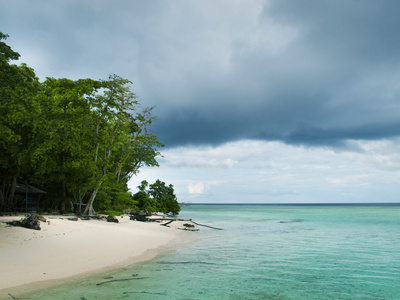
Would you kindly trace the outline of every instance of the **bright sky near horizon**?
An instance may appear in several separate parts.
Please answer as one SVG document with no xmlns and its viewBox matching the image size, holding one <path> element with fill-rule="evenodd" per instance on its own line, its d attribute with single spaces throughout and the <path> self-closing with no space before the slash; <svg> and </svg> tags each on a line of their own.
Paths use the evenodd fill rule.
<svg viewBox="0 0 400 300">
<path fill-rule="evenodd" d="M 144 178 L 151 183 L 158 179 L 174 185 L 179 201 L 192 202 L 264 202 L 268 203 L 337 202 L 400 202 L 400 17 L 400 0 L 379 1 L 373 0 L 354 1 L 334 0 L 126 0 L 0 0 L 0 31 L 10 36 L 5 42 L 22 55 L 19 62 L 26 62 L 43 81 L 47 77 L 78 79 L 82 78 L 105 79 L 113 73 L 132 81 L 140 102 L 146 106 L 156 106 L 154 113 L 158 118 L 151 129 L 165 145 L 159 168 L 143 169 L 129 184 L 133 190 Z"/>
</svg>

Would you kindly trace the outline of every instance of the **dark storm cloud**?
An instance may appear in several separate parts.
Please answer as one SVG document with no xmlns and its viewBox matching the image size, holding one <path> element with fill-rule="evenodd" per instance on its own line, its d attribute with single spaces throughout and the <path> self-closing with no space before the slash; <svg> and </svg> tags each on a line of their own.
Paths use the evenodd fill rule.
<svg viewBox="0 0 400 300">
<path fill-rule="evenodd" d="M 250 49 L 244 39 L 241 46 L 231 48 L 233 69 L 227 78 L 222 75 L 218 80 L 223 91 L 212 89 L 215 84 L 202 80 L 203 89 L 191 99 L 196 99 L 191 108 L 181 111 L 169 111 L 163 136 L 167 137 L 167 143 L 178 144 L 183 142 L 196 143 L 214 143 L 246 138 L 260 138 L 268 140 L 280 140 L 290 143 L 298 144 L 343 146 L 347 139 L 364 139 L 368 140 L 394 137 L 400 135 L 399 92 L 396 82 L 399 78 L 400 38 L 398 34 L 400 3 L 395 1 L 382 2 L 372 1 L 274 1 L 266 5 L 258 20 L 258 28 L 263 30 L 265 20 L 297 30 L 297 35 L 287 48 L 273 55 L 268 54 L 262 47 Z M 201 113 L 201 102 L 206 100 L 215 109 L 205 114 Z M 181 131 L 173 128 L 186 128 L 186 133 L 182 138 Z M 191 116 L 187 119 L 179 117 L 186 114 Z"/>
<path fill-rule="evenodd" d="M 0 1 L 4 8 L 0 14 L 0 30 L 10 35 L 9 43 L 39 72 L 42 80 L 46 76 L 80 78 L 84 77 L 105 78 L 113 72 L 133 81 L 135 90 L 144 104 L 151 106 L 156 105 L 155 114 L 159 117 L 152 128 L 167 146 L 213 144 L 244 139 L 279 140 L 293 144 L 344 146 L 348 139 L 381 139 L 400 135 L 400 87 L 400 34 L 400 1 L 284 1 L 88 1 Z"/>
</svg>

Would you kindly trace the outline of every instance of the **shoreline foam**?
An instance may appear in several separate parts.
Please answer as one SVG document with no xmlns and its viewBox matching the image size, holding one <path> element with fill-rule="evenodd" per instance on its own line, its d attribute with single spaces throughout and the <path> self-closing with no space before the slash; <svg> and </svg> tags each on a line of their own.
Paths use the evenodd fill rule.
<svg viewBox="0 0 400 300">
<path fill-rule="evenodd" d="M 130 221 L 128 216 L 118 218 L 120 223 L 113 223 L 97 220 L 87 220 L 71 221 L 63 216 L 47 216 L 48 223 L 40 222 L 42 230 L 38 231 L 19 227 L 9 226 L 5 222 L 19 219 L 22 217 L 0 217 L 0 252 L 1 262 L 0 299 L 6 296 L 12 291 L 26 287 L 33 287 L 35 283 L 49 282 L 101 272 L 148 260 L 154 257 L 174 243 L 179 243 L 178 238 L 181 232 L 176 229 L 180 224 L 176 221 L 170 229 L 157 223 L 147 223 L 135 221 Z"/>
</svg>

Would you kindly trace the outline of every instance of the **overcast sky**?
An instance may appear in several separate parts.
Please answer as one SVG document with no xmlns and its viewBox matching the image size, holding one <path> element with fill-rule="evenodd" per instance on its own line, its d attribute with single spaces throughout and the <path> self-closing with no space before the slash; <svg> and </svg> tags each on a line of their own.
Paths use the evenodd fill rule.
<svg viewBox="0 0 400 300">
<path fill-rule="evenodd" d="M 156 106 L 155 113 L 158 117 L 152 129 L 165 145 L 160 168 L 143 170 L 129 185 L 134 189 L 143 178 L 151 182 L 158 178 L 174 185 L 180 201 L 195 202 L 400 202 L 400 0 L 353 0 L 274 0 L 170 0 L 0 0 L 0 31 L 10 36 L 6 43 L 22 55 L 20 61 L 34 68 L 39 78 L 53 77 L 106 79 L 109 74 L 116 74 L 131 80 L 140 102 L 146 106 Z"/>
</svg>

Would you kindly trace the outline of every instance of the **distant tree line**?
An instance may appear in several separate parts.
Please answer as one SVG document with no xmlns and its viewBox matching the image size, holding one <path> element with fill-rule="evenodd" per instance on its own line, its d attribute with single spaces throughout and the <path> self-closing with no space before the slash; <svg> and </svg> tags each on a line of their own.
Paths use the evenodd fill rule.
<svg viewBox="0 0 400 300">
<path fill-rule="evenodd" d="M 139 192 L 133 195 L 133 199 L 138 203 L 139 208 L 143 211 L 155 211 L 159 212 L 177 214 L 181 211 L 172 185 L 167 186 L 164 182 L 158 180 L 153 184 L 149 185 L 147 181 L 142 181 L 140 186 L 138 186 Z"/>
<path fill-rule="evenodd" d="M 110 211 L 121 212 L 125 209 L 142 209 L 141 202 L 128 191 L 127 182 L 137 173 L 142 166 L 159 166 L 156 158 L 162 145 L 156 136 L 148 132 L 148 126 L 153 122 L 152 108 L 142 108 L 129 86 L 131 82 L 116 75 L 112 75 L 106 80 L 81 79 L 77 80 L 48 78 L 42 82 L 37 78 L 33 69 L 24 64 L 16 65 L 11 63 L 21 56 L 4 42 L 8 36 L 0 32 L 0 211 L 11 211 L 17 209 L 23 201 L 14 194 L 18 182 L 33 184 L 47 193 L 39 204 L 42 210 L 55 210 L 64 213 L 70 209 L 70 203 L 82 203 L 84 208 L 83 213 L 88 214 L 97 211 Z M 165 205 L 151 207 L 168 212 Z M 150 194 L 159 201 L 160 195 Z M 149 188 L 152 193 L 158 192 Z M 157 180 L 157 185 L 163 184 Z"/>
</svg>

